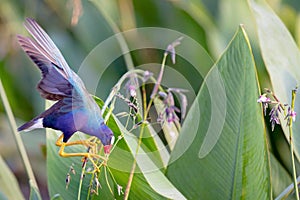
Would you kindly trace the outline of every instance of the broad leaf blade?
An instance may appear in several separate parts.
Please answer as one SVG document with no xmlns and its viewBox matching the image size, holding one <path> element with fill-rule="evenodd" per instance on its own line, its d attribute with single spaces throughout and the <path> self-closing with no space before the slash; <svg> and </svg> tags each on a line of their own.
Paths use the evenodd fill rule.
<svg viewBox="0 0 300 200">
<path fill-rule="evenodd" d="M 137 164 L 144 177 L 145 177 L 150 186 L 159 194 L 169 199 L 175 199 L 182 200 L 186 198 L 174 187 L 174 186 L 160 170 L 150 158 L 145 151 L 141 148 L 139 148 L 137 156 L 136 155 Z M 121 129 L 124 135 L 124 138 L 130 149 L 133 154 L 134 155 L 138 147 L 138 142 L 136 138 L 132 137 L 130 133 L 124 128 L 120 122 L 116 121 Z M 135 176 L 139 175 L 140 174 L 135 174 Z"/>
<path fill-rule="evenodd" d="M 286 188 L 292 183 L 292 179 L 291 177 L 285 169 L 279 162 L 275 157 L 273 154 L 270 154 L 271 176 L 272 176 L 271 182 L 272 180 L 272 189 L 274 197 L 276 197 Z"/>
<path fill-rule="evenodd" d="M 154 129 L 151 125 L 145 127 L 145 130 L 143 135 L 142 144 L 142 148 L 150 154 L 147 155 L 151 155 L 153 160 L 155 163 L 159 168 L 163 168 L 165 169 L 169 159 L 170 155 L 160 138 L 157 134 Z M 111 118 L 109 121 L 110 125 L 115 127 L 115 133 L 120 132 L 118 126 L 117 126 L 115 121 Z M 100 98 L 96 97 L 94 97 L 97 103 L 101 108 L 104 104 L 104 103 Z M 138 113 L 137 116 L 138 121 L 141 121 L 141 117 Z M 127 149 L 127 144 L 124 144 L 123 147 Z M 108 110 L 108 108 L 107 111 L 103 114 L 106 115 Z M 126 104 L 126 108 L 128 109 L 128 107 Z"/>
<path fill-rule="evenodd" d="M 82 163 L 80 157 L 61 158 L 58 154 L 59 147 L 55 146 L 55 142 L 61 133 L 47 128 L 46 134 L 47 132 L 47 166 L 48 186 L 50 198 L 51 197 L 59 195 L 63 199 L 77 199 L 79 187 L 80 176 L 82 168 L 81 167 Z M 81 192 L 81 198 L 86 199 L 88 192 L 88 184 L 90 177 L 86 176 L 84 180 L 82 188 L 85 188 Z M 68 147 L 65 151 L 74 153 L 77 152 L 85 152 L 87 149 L 79 146 L 74 146 Z M 76 173 L 75 175 L 70 172 L 71 179 L 68 188 L 66 188 L 66 179 L 69 172 L 71 166 L 73 167 Z M 80 140 L 81 138 L 76 133 L 72 138 L 72 140 Z"/>
<path fill-rule="evenodd" d="M 180 135 L 174 150 L 171 155 L 171 161 L 167 172 L 167 176 L 188 199 L 270 199 L 271 194 L 270 183 L 270 176 L 266 143 L 265 133 L 261 108 L 256 101 L 259 94 L 255 67 L 248 39 L 242 26 L 237 32 L 232 41 L 220 59 L 207 76 L 191 109 L 187 116 Z M 219 82 L 219 78 L 223 80 L 226 97 L 223 101 L 225 103 L 213 108 L 220 111 L 214 111 L 212 106 L 214 99 L 211 98 L 211 92 L 217 93 L 220 91 L 213 91 L 209 85 L 214 82 Z M 220 121 L 215 119 L 220 117 L 212 117 L 214 112 L 217 115 L 225 116 L 224 124 L 221 130 L 221 134 L 210 132 L 206 133 L 209 127 L 211 120 L 216 127 Z M 201 153 L 200 149 L 206 141 L 205 153 Z M 193 120 L 199 114 L 201 118 L 199 123 Z M 225 114 L 222 111 L 226 105 Z M 212 139 L 205 139 L 209 137 Z"/>
<path fill-rule="evenodd" d="M 47 130 L 47 164 L 48 182 L 50 197 L 58 194 L 64 199 L 77 199 L 79 187 L 81 168 L 81 157 L 63 158 L 58 155 L 58 147 L 55 146 L 55 142 L 59 135 L 59 134 L 52 130 Z M 117 148 L 111 153 L 108 163 L 108 165 L 117 183 L 125 189 L 129 175 L 128 171 L 130 170 L 133 162 L 132 154 L 128 150 L 127 144 L 121 140 L 118 144 Z M 134 199 L 141 197 L 148 199 L 152 199 L 163 198 L 150 188 L 145 178 L 141 173 L 137 173 L 134 178 L 129 198 Z M 110 193 L 104 174 L 104 169 L 102 168 L 99 177 L 100 187 L 97 195 L 90 195 L 93 199 L 122 199 L 123 197 L 118 195 L 117 186 L 111 183 L 111 178 L 108 178 L 111 187 L 113 191 L 113 194 Z M 81 190 L 80 199 L 86 199 L 89 195 L 89 185 L 91 178 L 87 173 L 84 178 Z M 76 170 L 76 175 L 71 174 L 71 180 L 67 190 L 65 181 L 71 165 Z M 87 148 L 76 146 L 72 146 L 65 150 L 69 152 L 85 152 Z M 83 139 L 85 136 L 79 133 L 72 136 L 72 140 Z M 119 134 L 120 132 L 114 126 L 113 128 L 109 125 L 115 133 Z"/>
<path fill-rule="evenodd" d="M 77 199 L 79 187 L 81 168 L 81 157 L 62 158 L 57 153 L 59 148 L 55 146 L 55 142 L 61 133 L 50 129 L 47 129 L 47 166 L 48 182 L 50 197 L 59 194 L 62 199 Z M 127 140 L 121 139 L 110 155 L 107 165 L 112 174 L 108 174 L 108 168 L 106 171 L 109 183 L 113 193 L 110 192 L 105 176 L 104 168 L 101 168 L 100 176 L 98 176 L 101 187 L 98 192 L 98 195 L 90 194 L 91 199 L 123 199 L 123 194 L 119 195 L 117 187 L 112 180 L 111 176 L 113 176 L 117 184 L 123 187 L 123 192 L 128 182 L 129 172 L 131 169 L 133 161 L 133 153 L 127 145 L 131 145 Z M 135 199 L 139 198 L 148 199 L 166 199 L 161 195 L 157 193 L 160 191 L 155 191 L 150 185 L 153 181 L 146 179 L 142 169 L 137 168 L 137 172 L 134 177 L 130 194 L 129 199 Z M 80 199 L 86 199 L 89 195 L 89 184 L 91 180 L 91 175 L 86 174 L 81 188 Z M 117 137 L 121 135 L 121 129 L 112 117 L 110 117 L 107 123 Z M 85 152 L 87 148 L 76 145 L 66 148 L 66 152 Z M 71 177 L 71 181 L 67 190 L 65 181 L 71 165 L 77 173 L 74 175 L 70 173 Z M 72 136 L 71 140 L 78 140 L 83 139 L 87 136 L 81 133 L 77 133 Z M 159 171 L 158 173 L 163 178 L 160 185 L 164 183 L 165 176 Z M 101 107 L 101 102 L 97 101 Z M 155 156 L 156 154 L 151 155 Z"/>
<path fill-rule="evenodd" d="M 24 199 L 24 198 L 20 189 L 17 181 L 15 177 L 9 168 L 5 163 L 1 156 L 0 157 L 0 199 Z"/>
<path fill-rule="evenodd" d="M 272 83 L 273 91 L 281 102 L 290 104 L 291 100 L 291 91 L 300 83 L 300 55 L 299 50 L 290 33 L 276 14 L 270 9 L 266 3 L 255 3 L 254 1 L 250 1 L 250 6 L 253 11 L 257 26 L 258 36 L 262 55 Z M 293 136 L 295 147 L 295 153 L 299 161 L 300 158 L 300 134 L 298 134 L 300 131 L 299 126 L 293 126 Z M 289 136 L 287 127 L 282 116 L 281 120 L 282 122 L 282 127 L 286 137 L 288 140 Z M 299 102 L 296 98 L 295 109 L 299 114 L 300 110 Z"/>
</svg>

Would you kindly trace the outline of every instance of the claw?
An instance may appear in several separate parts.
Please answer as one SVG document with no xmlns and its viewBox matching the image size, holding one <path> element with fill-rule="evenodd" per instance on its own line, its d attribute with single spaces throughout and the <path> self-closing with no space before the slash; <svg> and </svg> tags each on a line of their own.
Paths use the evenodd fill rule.
<svg viewBox="0 0 300 200">
<path fill-rule="evenodd" d="M 78 156 L 79 157 L 83 157 L 82 160 L 82 162 L 87 162 L 87 159 L 89 159 L 93 165 L 94 167 L 94 172 L 99 172 L 100 170 L 100 169 L 95 162 L 94 159 L 100 159 L 104 162 L 101 164 L 106 165 L 107 161 L 108 158 L 97 154 L 95 153 L 97 152 L 96 147 L 97 146 L 96 142 L 92 142 L 92 140 L 95 138 L 90 138 L 86 140 L 82 141 L 64 142 L 61 141 L 63 137 L 63 133 L 58 139 L 56 142 L 56 145 L 60 147 L 59 151 L 59 155 L 62 157 L 74 157 Z M 73 145 L 83 145 L 89 148 L 91 152 L 79 153 L 68 153 L 64 152 L 64 148 L 67 146 L 71 146 Z"/>
</svg>

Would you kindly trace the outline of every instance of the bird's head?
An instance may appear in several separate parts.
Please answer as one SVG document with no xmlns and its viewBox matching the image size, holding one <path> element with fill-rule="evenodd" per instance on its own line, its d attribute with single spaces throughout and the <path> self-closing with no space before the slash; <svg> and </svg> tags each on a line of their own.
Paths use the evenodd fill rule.
<svg viewBox="0 0 300 200">
<path fill-rule="evenodd" d="M 99 139 L 100 139 L 104 147 L 104 152 L 105 154 L 109 154 L 112 146 L 114 142 L 114 139 L 115 141 L 114 135 L 110 128 L 103 123 L 101 123 L 100 128 L 100 135 Z"/>
</svg>

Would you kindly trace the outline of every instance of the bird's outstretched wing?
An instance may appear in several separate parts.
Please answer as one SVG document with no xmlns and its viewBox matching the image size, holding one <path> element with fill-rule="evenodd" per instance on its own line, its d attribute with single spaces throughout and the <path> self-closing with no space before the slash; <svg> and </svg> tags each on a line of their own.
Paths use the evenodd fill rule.
<svg viewBox="0 0 300 200">
<path fill-rule="evenodd" d="M 42 73 L 42 78 L 37 87 L 42 97 L 43 97 L 49 100 L 58 100 L 54 105 L 35 118 L 18 128 L 19 131 L 25 130 L 29 131 L 38 128 L 42 128 L 46 127 L 62 131 L 64 134 L 63 142 L 65 142 L 78 130 L 90 135 L 97 136 L 105 146 L 104 148 L 106 153 L 108 152 L 111 147 L 113 135 L 112 131 L 105 125 L 99 108 L 95 101 L 86 90 L 82 81 L 75 72 L 73 72 L 66 62 L 59 50 L 44 30 L 39 26 L 35 20 L 28 18 L 26 20 L 25 27 L 33 37 L 33 39 L 28 37 L 18 36 L 18 40 L 23 49 L 39 68 Z"/>
<path fill-rule="evenodd" d="M 68 97 L 75 97 L 79 95 L 74 95 L 74 91 L 80 93 L 86 90 L 81 80 L 70 68 L 59 50 L 47 34 L 37 23 L 34 19 L 28 18 L 26 20 L 25 26 L 34 39 L 18 35 L 18 40 L 23 49 L 39 68 L 42 72 L 42 78 L 37 87 L 42 97 L 49 100 L 59 100 Z"/>
</svg>

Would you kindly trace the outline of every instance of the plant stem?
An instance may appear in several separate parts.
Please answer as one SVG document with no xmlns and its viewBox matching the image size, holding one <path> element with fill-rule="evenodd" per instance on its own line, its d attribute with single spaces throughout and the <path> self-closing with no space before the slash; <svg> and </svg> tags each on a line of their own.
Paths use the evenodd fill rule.
<svg viewBox="0 0 300 200">
<path fill-rule="evenodd" d="M 131 70 L 125 73 L 118 81 L 113 88 L 105 102 L 101 110 L 101 115 L 103 116 L 104 113 L 106 109 L 111 102 L 115 96 L 119 91 L 123 82 L 129 77 L 131 76 L 129 75 L 136 74 L 143 74 L 144 72 L 144 70 L 136 69 L 132 70 Z M 109 113 L 108 116 L 110 115 Z"/>
<path fill-rule="evenodd" d="M 79 186 L 78 187 L 77 200 L 80 200 L 81 199 L 81 195 L 82 185 L 83 179 L 85 172 L 86 166 L 86 162 L 85 162 L 82 167 L 82 169 L 80 177 Z M 88 197 L 90 193 L 89 191 L 88 195 Z"/>
<path fill-rule="evenodd" d="M 141 127 L 140 134 L 137 147 L 135 154 L 133 164 L 130 173 L 127 185 L 125 191 L 124 196 L 124 200 L 127 200 L 129 196 L 131 186 L 134 174 L 136 167 L 137 162 L 136 159 L 142 140 L 144 129 L 146 124 L 144 122 Z M 142 85 L 143 103 L 144 110 L 147 110 L 144 113 L 143 119 L 146 120 L 148 113 L 147 106 L 147 102 L 146 96 L 145 85 Z"/>
<path fill-rule="evenodd" d="M 275 199 L 275 200 L 279 200 L 288 199 L 288 196 L 293 192 L 294 188 L 294 183 L 291 184 L 278 195 Z M 297 183 L 299 183 L 300 181 L 300 175 L 297 179 Z"/>
<path fill-rule="evenodd" d="M 20 154 L 22 158 L 23 163 L 25 167 L 26 172 L 28 176 L 29 180 L 31 180 L 32 184 L 39 190 L 37 184 L 33 171 L 31 167 L 30 162 L 20 135 L 17 131 L 17 127 L 15 119 L 7 98 L 4 88 L 2 84 L 1 77 L 0 80 L 0 95 L 2 99 L 4 107 L 6 111 L 10 124 L 12 130 L 14 134 L 14 138 L 17 144 L 18 149 Z"/>
<path fill-rule="evenodd" d="M 165 66 L 166 59 L 168 54 L 166 51 L 164 54 L 163 60 L 161 65 L 161 69 L 157 79 L 157 81 L 155 85 L 151 95 L 150 98 L 153 99 L 154 99 L 154 98 L 157 93 L 162 80 L 164 70 Z"/>
<path fill-rule="evenodd" d="M 292 126 L 293 120 L 291 116 L 288 118 L 289 122 L 289 130 L 290 150 L 292 162 L 293 170 L 293 177 L 294 187 L 295 191 L 296 199 L 299 200 L 299 194 L 297 180 L 296 170 L 295 166 L 294 151 L 294 146 L 292 136 L 293 138 L 293 133 Z M 294 109 L 296 94 L 296 89 L 292 90 L 292 96 L 291 111 L 295 110 Z"/>
<path fill-rule="evenodd" d="M 147 118 L 147 117 L 154 99 L 158 91 L 161 86 L 161 83 L 165 66 L 166 60 L 168 53 L 166 52 L 165 51 L 161 66 L 161 68 L 160 72 L 156 81 L 156 83 L 150 97 L 150 100 L 147 106 L 147 101 L 145 85 L 144 84 L 142 85 L 143 105 L 144 113 L 143 118 L 145 122 Z M 142 141 L 142 137 L 144 130 L 146 124 L 144 122 L 141 127 L 139 139 L 137 148 L 135 154 L 132 168 L 130 174 L 128 182 L 124 195 L 124 200 L 127 200 L 129 196 L 130 189 L 134 174 L 134 173 L 136 166 L 136 158 Z"/>
<path fill-rule="evenodd" d="M 109 189 L 109 190 L 114 197 L 114 193 L 109 183 L 108 177 L 107 174 L 106 167 L 104 167 L 104 173 L 106 182 Z"/>
</svg>

